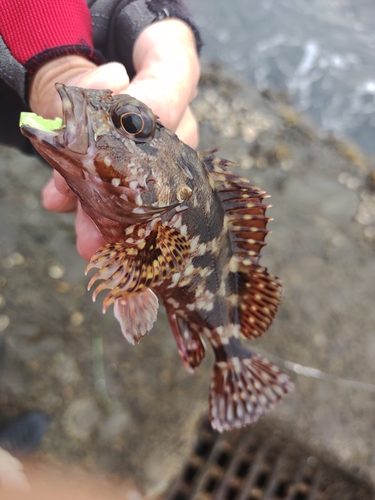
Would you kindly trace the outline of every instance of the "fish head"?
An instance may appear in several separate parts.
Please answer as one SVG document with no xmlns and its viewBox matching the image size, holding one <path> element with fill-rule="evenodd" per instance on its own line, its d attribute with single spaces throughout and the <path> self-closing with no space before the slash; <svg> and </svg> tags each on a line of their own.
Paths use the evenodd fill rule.
<svg viewBox="0 0 375 500">
<path fill-rule="evenodd" d="M 56 88 L 61 98 L 63 115 L 62 126 L 53 130 L 40 126 L 21 125 L 21 131 L 32 143 L 38 151 L 65 179 L 70 188 L 74 191 L 83 204 L 101 215 L 118 222 L 133 223 L 148 221 L 184 203 L 192 195 L 192 174 L 187 166 L 185 148 L 189 147 L 182 143 L 174 133 L 163 127 L 158 118 L 146 105 L 131 96 L 123 94 L 115 95 L 109 90 L 93 90 L 56 84 Z"/>
</svg>

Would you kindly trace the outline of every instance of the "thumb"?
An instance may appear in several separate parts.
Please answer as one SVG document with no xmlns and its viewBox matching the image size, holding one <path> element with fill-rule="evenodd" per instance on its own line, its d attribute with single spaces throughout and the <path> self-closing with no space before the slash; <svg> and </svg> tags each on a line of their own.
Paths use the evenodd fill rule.
<svg viewBox="0 0 375 500">
<path fill-rule="evenodd" d="M 84 72 L 70 78 L 66 83 L 68 85 L 76 86 L 84 88 L 99 89 L 109 89 L 116 94 L 123 92 L 129 85 L 129 78 L 125 68 L 123 65 L 117 62 L 109 62 L 111 63 L 104 64 L 94 69 L 90 69 Z"/>
</svg>

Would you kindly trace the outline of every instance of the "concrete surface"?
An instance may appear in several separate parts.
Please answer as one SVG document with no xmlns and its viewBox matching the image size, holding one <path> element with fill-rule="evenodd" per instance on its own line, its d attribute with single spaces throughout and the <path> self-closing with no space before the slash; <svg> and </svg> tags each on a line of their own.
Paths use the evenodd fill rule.
<svg viewBox="0 0 375 500">
<path fill-rule="evenodd" d="M 336 457 L 337 463 L 357 474 L 375 481 L 375 305 L 375 196 L 371 182 L 371 162 L 352 145 L 325 137 L 305 118 L 294 111 L 283 96 L 262 95 L 236 77 L 229 78 L 217 66 L 204 71 L 199 97 L 193 105 L 201 123 L 201 149 L 222 148 L 220 155 L 241 164 L 235 170 L 271 194 L 273 207 L 268 213 L 275 218 L 262 263 L 285 282 L 285 291 L 282 306 L 273 325 L 263 338 L 250 344 L 290 372 L 296 383 L 295 392 L 280 405 L 271 418 L 293 431 L 296 437 Z M 102 317 L 100 303 L 93 305 L 86 290 L 85 262 L 76 254 L 72 215 L 49 214 L 40 206 L 39 191 L 50 175 L 48 168 L 37 159 L 26 157 L 6 147 L 0 147 L 1 186 L 0 191 L 0 334 L 5 340 L 5 351 L 0 363 L 0 419 L 30 409 L 39 409 L 52 417 L 51 427 L 38 456 L 44 461 L 65 460 L 91 470 L 107 471 L 134 477 L 144 492 L 161 491 L 181 466 L 193 439 L 195 421 L 207 408 L 207 394 L 212 358 L 206 360 L 194 376 L 186 373 L 179 358 L 163 311 L 153 332 L 135 347 L 125 342 L 111 312 Z"/>
</svg>

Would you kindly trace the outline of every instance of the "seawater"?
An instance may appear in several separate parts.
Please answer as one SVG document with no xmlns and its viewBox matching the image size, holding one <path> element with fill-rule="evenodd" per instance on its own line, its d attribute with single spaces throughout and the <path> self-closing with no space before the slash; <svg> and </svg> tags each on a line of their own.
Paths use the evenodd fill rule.
<svg viewBox="0 0 375 500">
<path fill-rule="evenodd" d="M 205 44 L 202 55 L 205 59 L 222 61 L 243 74 L 260 89 L 274 88 L 288 91 L 294 103 L 299 109 L 308 113 L 320 127 L 339 136 L 348 136 L 369 154 L 375 154 L 375 0 L 185 0 L 201 30 Z"/>
</svg>

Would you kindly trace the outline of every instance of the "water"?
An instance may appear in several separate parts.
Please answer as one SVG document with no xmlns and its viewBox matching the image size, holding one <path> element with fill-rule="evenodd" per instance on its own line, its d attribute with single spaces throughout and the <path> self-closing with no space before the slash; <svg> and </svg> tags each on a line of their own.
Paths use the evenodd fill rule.
<svg viewBox="0 0 375 500">
<path fill-rule="evenodd" d="M 206 59 L 217 59 L 229 64 L 234 69 L 241 72 L 260 89 L 274 88 L 287 90 L 298 108 L 309 113 L 320 127 L 339 136 L 349 136 L 366 152 L 375 155 L 375 0 L 230 0 L 186 0 L 202 33 L 205 43 L 203 55 Z"/>
</svg>

